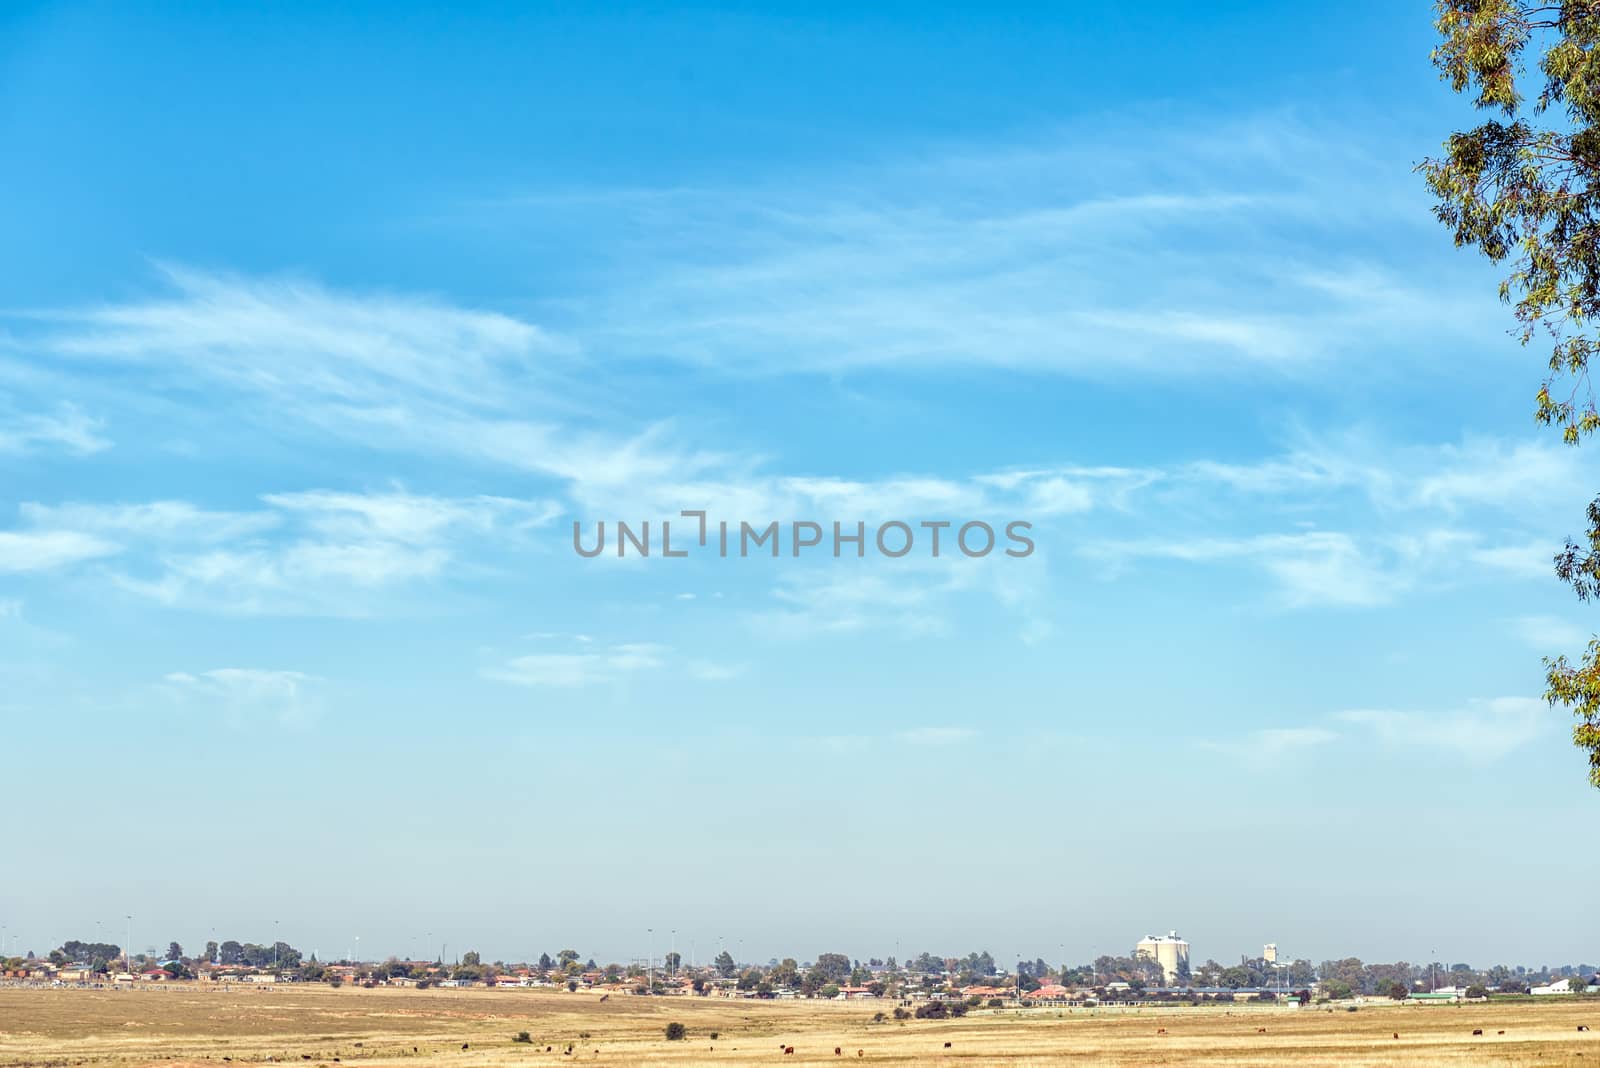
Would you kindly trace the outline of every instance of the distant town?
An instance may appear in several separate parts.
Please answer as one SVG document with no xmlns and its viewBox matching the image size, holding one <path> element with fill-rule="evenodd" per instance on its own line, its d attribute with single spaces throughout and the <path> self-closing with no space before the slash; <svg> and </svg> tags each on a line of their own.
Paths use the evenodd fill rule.
<svg viewBox="0 0 1600 1068">
<path fill-rule="evenodd" d="M 155 983 L 270 984 L 307 983 L 360 987 L 480 989 L 543 988 L 621 996 L 702 997 L 774 999 L 885 999 L 896 1002 L 896 1015 L 959 1015 L 970 1007 L 1260 1001 L 1299 1005 L 1373 998 L 1451 1002 L 1494 998 L 1600 996 L 1600 970 L 1591 965 L 1473 967 L 1468 964 L 1365 963 L 1355 957 L 1317 962 L 1283 956 L 1271 942 L 1235 963 L 1192 962 L 1189 943 L 1172 931 L 1139 939 L 1125 956 L 1101 956 L 1089 963 L 1052 965 L 1042 958 L 1003 966 L 987 950 L 956 958 L 924 952 L 914 957 L 855 959 L 841 953 L 821 953 L 812 960 L 785 958 L 758 963 L 738 960 L 725 948 L 708 962 L 686 961 L 675 949 L 662 956 L 602 964 L 569 948 L 522 962 L 486 961 L 470 950 L 447 962 L 442 951 L 435 959 L 321 960 L 284 942 L 211 941 L 193 955 L 173 941 L 164 952 L 127 953 L 117 944 L 70 940 L 42 956 L 32 952 L 3 959 L 3 982 L 12 985 L 103 988 Z"/>
</svg>

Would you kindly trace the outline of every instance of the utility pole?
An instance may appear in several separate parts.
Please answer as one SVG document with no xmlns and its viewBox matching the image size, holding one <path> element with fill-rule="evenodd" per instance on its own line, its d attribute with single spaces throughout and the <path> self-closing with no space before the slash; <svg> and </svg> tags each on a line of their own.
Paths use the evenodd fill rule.
<svg viewBox="0 0 1600 1068">
<path fill-rule="evenodd" d="M 127 934 L 128 944 L 125 954 L 125 960 L 127 967 L 127 971 L 131 975 L 133 971 L 132 962 L 132 948 L 133 942 L 131 934 L 131 914 L 126 916 L 127 924 Z"/>
</svg>

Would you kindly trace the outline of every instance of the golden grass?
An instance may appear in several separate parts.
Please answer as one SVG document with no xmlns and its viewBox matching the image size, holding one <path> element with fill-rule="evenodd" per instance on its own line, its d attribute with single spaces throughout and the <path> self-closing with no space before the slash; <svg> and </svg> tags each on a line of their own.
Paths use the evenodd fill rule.
<svg viewBox="0 0 1600 1068">
<path fill-rule="evenodd" d="M 874 1002 L 761 1002 L 715 998 L 642 998 L 529 990 L 483 991 L 333 989 L 321 986 L 220 989 L 191 983 L 126 990 L 0 988 L 0 1068 L 75 1068 L 81 1066 L 212 1068 L 272 1061 L 316 1068 L 423 1068 L 526 1068 L 562 1064 L 616 1065 L 871 1064 L 1055 1065 L 1372 1066 L 1496 1065 L 1600 1067 L 1600 1003 L 1566 999 L 1464 1006 L 1369 1004 L 1357 1012 L 1260 1008 L 1152 1010 L 982 1010 L 959 1020 L 872 1023 L 872 1015 L 890 1007 Z M 668 1021 L 684 1022 L 690 1037 L 679 1043 L 664 1040 Z M 531 1046 L 510 1041 L 522 1029 L 536 1040 Z M 1577 1032 L 1580 1022 L 1598 1027 L 1593 1033 Z"/>
</svg>

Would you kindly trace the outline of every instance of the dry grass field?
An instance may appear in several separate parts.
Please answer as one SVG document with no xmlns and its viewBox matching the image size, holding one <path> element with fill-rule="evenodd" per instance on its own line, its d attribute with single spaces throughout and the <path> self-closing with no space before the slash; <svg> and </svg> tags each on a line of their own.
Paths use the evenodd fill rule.
<svg viewBox="0 0 1600 1068">
<path fill-rule="evenodd" d="M 0 988 L 0 1068 L 67 1068 L 73 1066 L 204 1068 L 266 1063 L 367 1068 L 485 1068 L 581 1064 L 618 1066 L 871 1063 L 877 1065 L 1190 1065 L 1425 1066 L 1446 1065 L 1600 1066 L 1600 1003 L 1551 998 L 1549 1002 L 1451 1006 L 1368 1005 L 1356 1012 L 1271 1008 L 1220 1010 L 978 1011 L 956 1021 L 871 1022 L 883 1005 L 866 1002 L 759 1002 L 721 999 L 612 997 L 540 991 L 337 990 L 321 986 L 229 989 L 176 985 L 130 990 Z M 672 1020 L 687 1025 L 687 1039 L 669 1043 L 663 1029 Z M 531 1045 L 511 1042 L 524 1029 L 536 1040 Z"/>
</svg>

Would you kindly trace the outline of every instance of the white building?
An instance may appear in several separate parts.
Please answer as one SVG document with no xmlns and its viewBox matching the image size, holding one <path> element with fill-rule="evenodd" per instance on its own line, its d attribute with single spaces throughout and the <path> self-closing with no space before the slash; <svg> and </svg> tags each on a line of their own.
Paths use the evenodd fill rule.
<svg viewBox="0 0 1600 1068">
<path fill-rule="evenodd" d="M 1159 963 L 1163 971 L 1166 983 L 1170 985 L 1177 981 L 1180 971 L 1187 972 L 1189 961 L 1189 943 L 1181 939 L 1175 930 L 1166 936 L 1150 935 L 1137 944 L 1134 951 L 1134 957 L 1147 957 Z"/>
<path fill-rule="evenodd" d="M 1277 961 L 1277 947 L 1275 943 L 1268 943 L 1263 946 L 1262 960 L 1269 964 L 1275 964 Z"/>
<path fill-rule="evenodd" d="M 1530 989 L 1530 995 L 1556 995 L 1573 993 L 1571 979 L 1563 979 L 1545 986 L 1535 986 Z"/>
</svg>

